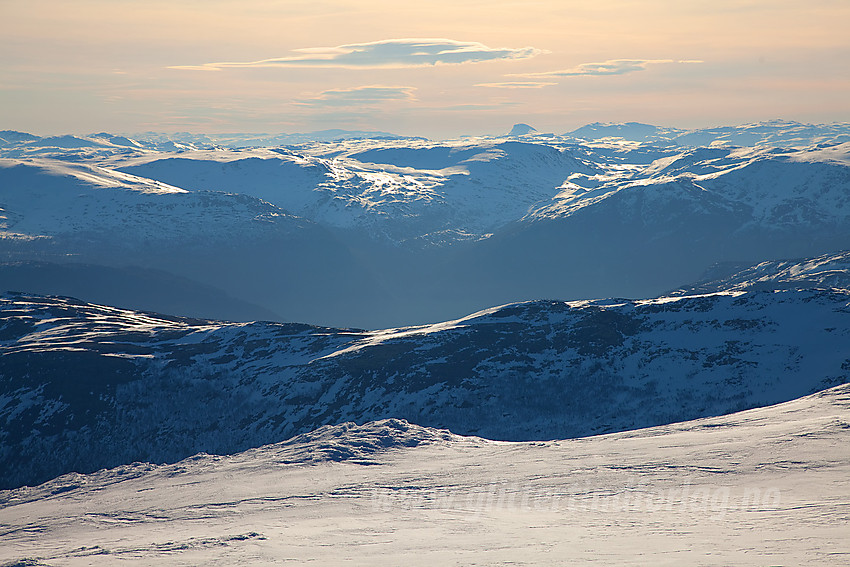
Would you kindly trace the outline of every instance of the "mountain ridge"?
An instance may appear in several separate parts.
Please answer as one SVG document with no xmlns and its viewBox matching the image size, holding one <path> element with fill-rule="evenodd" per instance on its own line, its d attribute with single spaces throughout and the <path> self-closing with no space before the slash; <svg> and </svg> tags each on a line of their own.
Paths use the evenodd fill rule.
<svg viewBox="0 0 850 567">
<path fill-rule="evenodd" d="M 848 381 L 850 366 L 848 345 L 850 290 L 742 291 L 649 300 L 539 301 L 501 306 L 440 324 L 375 331 L 318 327 L 302 324 L 230 323 L 167 317 L 93 305 L 68 299 L 9 294 L 2 298 L 0 423 L 0 470 L 7 471 L 3 486 L 37 483 L 74 469 L 83 472 L 138 460 L 173 461 L 198 452 L 232 453 L 340 422 L 398 418 L 459 433 L 509 440 L 566 438 L 657 425 L 779 402 Z"/>
</svg>

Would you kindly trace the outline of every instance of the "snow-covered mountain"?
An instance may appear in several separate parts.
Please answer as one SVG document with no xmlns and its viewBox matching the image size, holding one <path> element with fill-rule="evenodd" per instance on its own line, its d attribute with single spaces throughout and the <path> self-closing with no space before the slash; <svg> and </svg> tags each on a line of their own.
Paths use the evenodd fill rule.
<svg viewBox="0 0 850 567">
<path fill-rule="evenodd" d="M 713 264 L 734 262 L 743 264 L 840 252 L 850 243 L 850 142 L 837 143 L 850 129 L 847 125 L 809 126 L 779 122 L 717 130 L 717 138 L 703 147 L 687 147 L 641 134 L 635 141 L 613 133 L 670 131 L 645 125 L 589 125 L 587 137 L 527 134 L 442 141 L 358 137 L 269 147 L 225 147 L 213 137 L 175 135 L 170 138 L 133 138 L 101 133 L 85 137 L 34 137 L 12 132 L 0 150 L 0 203 L 5 219 L 0 258 L 4 261 L 67 261 L 122 269 L 128 265 L 157 270 L 212 286 L 242 302 L 251 302 L 283 318 L 333 326 L 386 327 L 451 319 L 493 305 L 536 298 L 652 297 L 698 280 Z M 748 140 L 752 147 L 731 147 L 731 132 Z M 793 145 L 775 148 L 783 131 Z"/>
<path fill-rule="evenodd" d="M 190 191 L 100 166 L 44 158 L 27 160 L 0 160 L 0 251 L 5 262 L 73 263 L 122 269 L 131 266 L 162 271 L 216 288 L 220 295 L 228 294 L 239 301 L 262 304 L 266 311 L 291 320 L 324 320 L 355 297 L 371 300 L 381 291 L 358 264 L 347 247 L 320 225 L 292 215 L 270 203 L 246 194 L 205 191 Z M 62 292 L 62 285 L 44 282 L 52 293 Z M 96 281 L 85 297 L 99 297 Z M 173 304 L 173 298 L 164 297 L 159 305 Z M 366 307 L 348 306 L 348 313 L 353 308 L 364 314 Z M 190 314 L 192 309 L 175 309 L 175 313 Z M 247 310 L 235 318 L 252 318 Z M 344 281 L 335 277 L 340 272 L 345 274 Z"/>
<path fill-rule="evenodd" d="M 669 142 L 687 131 L 674 128 L 665 128 L 636 122 L 618 123 L 597 123 L 588 124 L 570 132 L 564 135 L 586 140 L 595 140 L 609 138 L 620 138 L 626 140 L 641 142 Z"/>
<path fill-rule="evenodd" d="M 88 475 L 68 474 L 37 487 L 0 492 L 0 525 L 4 526 L 0 560 L 5 565 L 85 565 L 103 562 L 151 565 L 268 565 L 289 558 L 325 565 L 435 565 L 458 560 L 490 563 L 647 565 L 846 565 L 846 531 L 850 470 L 850 387 L 842 386 L 773 407 L 648 429 L 573 440 L 513 443 L 465 437 L 396 420 L 326 427 L 290 440 L 227 457 L 199 454 L 172 465 L 133 463 Z"/>
<path fill-rule="evenodd" d="M 137 460 L 174 461 L 200 451 L 228 454 L 339 422 L 394 418 L 496 439 L 555 439 L 631 429 L 720 414 L 782 401 L 848 381 L 850 377 L 850 293 L 846 289 L 772 292 L 733 292 L 638 301 L 618 300 L 573 302 L 537 301 L 493 308 L 462 319 L 426 326 L 370 331 L 268 323 L 234 324 L 182 319 L 98 306 L 63 298 L 13 295 L 2 297 L 0 377 L 0 466 L 5 487 L 41 481 L 71 470 L 86 472 Z"/>
<path fill-rule="evenodd" d="M 197 149 L 219 147 L 230 148 L 270 147 L 319 142 L 337 142 L 347 140 L 369 139 L 378 140 L 407 139 L 418 139 L 381 131 L 346 130 L 342 129 L 327 129 L 325 130 L 302 133 L 278 134 L 240 133 L 210 134 L 195 134 L 187 132 L 169 133 L 143 132 L 130 134 L 130 137 L 143 143 L 156 145 L 161 148 L 170 143 L 183 145 L 184 147 Z"/>
<path fill-rule="evenodd" d="M 679 295 L 690 295 L 702 293 L 720 291 L 760 290 L 850 288 L 850 252 L 842 252 L 821 255 L 817 257 L 761 262 L 752 266 L 730 265 L 717 265 L 708 273 L 709 277 L 704 280 L 682 288 L 672 293 Z"/>
<path fill-rule="evenodd" d="M 185 132 L 169 133 L 144 132 L 125 135 L 101 132 L 83 136 L 73 135 L 39 136 L 28 133 L 9 130 L 0 131 L 0 148 L 4 149 L 5 157 L 52 157 L 76 153 L 80 157 L 104 156 L 126 153 L 130 150 L 159 151 L 186 151 L 210 149 L 271 147 L 318 142 L 335 142 L 360 139 L 389 140 L 407 139 L 416 140 L 422 138 L 409 138 L 381 131 L 351 131 L 337 128 L 309 133 L 279 134 L 235 133 L 212 135 Z"/>
<path fill-rule="evenodd" d="M 672 200 L 685 200 L 677 206 L 685 214 L 699 214 L 719 206 L 732 212 L 739 210 L 746 213 L 745 224 L 760 228 L 779 230 L 791 226 L 802 229 L 845 224 L 850 213 L 847 202 L 850 197 L 850 144 L 843 144 L 827 149 L 791 150 L 725 149 L 703 148 L 687 151 L 656 160 L 646 167 L 625 178 L 586 180 L 578 176 L 567 182 L 551 202 L 529 214 L 525 220 L 534 221 L 568 217 L 588 207 L 600 206 L 610 199 L 632 201 L 635 197 L 668 203 Z M 654 220 L 650 215 L 664 216 L 670 212 L 660 203 L 650 202 L 641 207 L 621 206 L 624 217 L 630 212 L 645 224 L 651 224 Z"/>
<path fill-rule="evenodd" d="M 709 267 L 720 262 L 754 262 L 808 256 L 845 250 L 850 239 L 850 170 L 845 160 L 850 147 L 846 144 L 823 149 L 788 151 L 743 149 L 735 150 L 694 149 L 655 161 L 644 168 L 609 178 L 573 176 L 550 201 L 473 249 L 462 250 L 451 271 L 455 279 L 465 282 L 470 290 L 480 281 L 476 294 L 491 305 L 520 298 L 557 297 L 653 296 L 684 283 L 699 280 Z"/>
<path fill-rule="evenodd" d="M 8 236 L 21 238 L 56 237 L 96 239 L 99 232 L 104 235 L 101 241 L 132 248 L 142 245 L 155 245 L 159 242 L 195 242 L 205 245 L 226 245 L 235 232 L 250 238 L 265 238 L 269 232 L 294 233 L 305 223 L 261 201 L 234 193 L 208 192 L 191 192 L 159 182 L 96 166 L 44 159 L 22 162 L 7 160 L 0 161 L 0 179 L 3 189 L 4 230 Z"/>
<path fill-rule="evenodd" d="M 539 144 L 512 141 L 438 144 L 407 141 L 352 143 L 317 156 L 300 154 L 294 151 L 270 150 L 249 152 L 183 152 L 179 156 L 153 159 L 145 156 L 120 167 L 120 171 L 158 180 L 192 190 L 237 191 L 264 199 L 286 210 L 329 227 L 362 230 L 372 237 L 397 242 L 438 239 L 452 241 L 451 234 L 481 238 L 502 226 L 525 215 L 538 203 L 547 201 L 566 178 L 575 173 L 591 174 L 598 171 L 594 165 L 580 160 L 565 151 Z"/>
<path fill-rule="evenodd" d="M 824 143 L 831 144 L 850 142 L 847 123 L 827 124 L 807 124 L 784 120 L 772 120 L 764 122 L 735 126 L 727 126 L 695 129 L 689 130 L 674 128 L 667 128 L 634 122 L 622 123 L 593 123 L 569 132 L 565 136 L 589 140 L 597 140 L 606 138 L 694 147 L 715 145 L 720 146 L 756 146 L 801 147 Z"/>
</svg>

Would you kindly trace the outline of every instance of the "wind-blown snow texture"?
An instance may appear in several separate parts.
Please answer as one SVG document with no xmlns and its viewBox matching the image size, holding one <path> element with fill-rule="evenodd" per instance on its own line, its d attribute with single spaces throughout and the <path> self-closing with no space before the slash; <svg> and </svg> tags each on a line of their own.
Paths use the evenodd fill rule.
<svg viewBox="0 0 850 567">
<path fill-rule="evenodd" d="M 0 377 L 0 468 L 3 487 L 37 483 L 70 471 L 87 472 L 132 461 L 174 461 L 197 452 L 231 453 L 336 423 L 391 418 L 496 439 L 520 440 L 564 438 L 637 428 L 719 414 L 787 400 L 847 381 L 850 374 L 850 291 L 836 289 L 770 292 L 732 292 L 651 300 L 539 301 L 507 305 L 441 324 L 370 332 L 292 324 L 229 324 L 140 313 L 53 297 L 7 295 L 2 298 Z"/>
<path fill-rule="evenodd" d="M 842 386 L 776 406 L 649 429 L 573 440 L 510 443 L 465 437 L 396 420 L 327 427 L 292 439 L 227 457 L 200 454 L 171 465 L 134 463 L 88 475 L 68 474 L 37 487 L 0 492 L 0 523 L 3 527 L 0 560 L 5 565 L 77 566 L 118 562 L 129 565 L 235 565 L 274 564 L 289 558 L 322 565 L 429 566 L 448 563 L 562 565 L 729 565 L 762 567 L 766 565 L 847 565 L 846 519 L 850 508 L 850 388 Z"/>
<path fill-rule="evenodd" d="M 638 124 L 592 125 L 563 136 L 537 133 L 438 142 L 365 133 L 339 133 L 334 141 L 314 142 L 271 136 L 146 135 L 138 139 L 102 133 L 86 137 L 43 137 L 0 131 L 0 260 L 11 262 L 75 263 L 124 269 L 128 264 L 209 285 L 241 302 L 252 303 L 283 320 L 375 328 L 446 320 L 501 303 L 536 298 L 652 297 L 697 280 L 715 263 L 747 263 L 842 252 L 850 241 L 850 124 L 810 125 L 778 122 L 686 132 Z M 109 299 L 93 288 L 83 299 L 100 302 Z M 68 293 L 58 282 L 50 293 Z M 251 319 L 248 309 L 233 318 Z"/>
</svg>

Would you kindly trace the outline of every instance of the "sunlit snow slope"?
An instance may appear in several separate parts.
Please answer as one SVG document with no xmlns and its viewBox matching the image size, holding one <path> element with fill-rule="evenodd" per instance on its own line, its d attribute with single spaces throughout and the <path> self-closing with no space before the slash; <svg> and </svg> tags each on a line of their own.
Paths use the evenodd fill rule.
<svg viewBox="0 0 850 567">
<path fill-rule="evenodd" d="M 719 272 L 713 277 L 678 290 L 678 294 L 690 294 L 722 290 L 791 289 L 820 288 L 839 288 L 850 289 L 850 251 L 822 255 L 817 257 L 778 261 L 765 261 L 751 266 L 719 265 L 712 272 Z"/>
<path fill-rule="evenodd" d="M 229 457 L 198 455 L 173 465 L 133 464 L 88 475 L 66 475 L 39 487 L 0 492 L 0 563 L 19 565 L 69 566 L 119 563 L 129 565 L 268 565 L 291 561 L 320 564 L 387 565 L 487 564 L 675 566 L 686 565 L 846 565 L 850 549 L 846 535 L 850 497 L 850 388 L 842 386 L 776 406 L 650 429 L 573 440 L 509 443 L 464 437 L 395 420 L 323 428 L 310 434 Z"/>
</svg>

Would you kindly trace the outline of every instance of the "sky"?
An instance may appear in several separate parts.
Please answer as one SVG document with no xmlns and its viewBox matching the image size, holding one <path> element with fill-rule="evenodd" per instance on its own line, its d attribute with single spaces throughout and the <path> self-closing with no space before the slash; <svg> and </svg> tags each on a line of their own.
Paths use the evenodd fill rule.
<svg viewBox="0 0 850 567">
<path fill-rule="evenodd" d="M 528 123 L 543 132 L 564 133 L 591 122 L 644 122 L 664 126 L 693 128 L 782 119 L 819 123 L 850 122 L 850 0 L 393 0 L 336 1 L 332 0 L 0 0 L 0 128 L 43 134 L 129 133 L 154 131 L 295 133 L 334 128 L 384 131 L 435 138 L 506 133 L 515 122 Z"/>
</svg>

